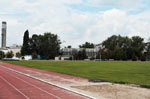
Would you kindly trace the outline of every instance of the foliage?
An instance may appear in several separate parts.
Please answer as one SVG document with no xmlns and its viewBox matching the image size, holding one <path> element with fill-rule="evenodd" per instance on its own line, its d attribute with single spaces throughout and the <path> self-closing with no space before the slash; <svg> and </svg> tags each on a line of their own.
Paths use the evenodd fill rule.
<svg viewBox="0 0 150 99">
<path fill-rule="evenodd" d="M 5 57 L 5 53 L 2 51 L 0 51 L 0 60 Z"/>
<path fill-rule="evenodd" d="M 72 48 L 71 45 L 68 45 L 67 48 Z"/>
<path fill-rule="evenodd" d="M 141 53 L 144 49 L 145 45 L 143 41 L 144 41 L 144 39 L 138 36 L 134 36 L 133 38 L 132 36 L 132 42 L 131 47 L 132 47 L 134 52 L 136 56 L 140 58 L 141 57 Z"/>
<path fill-rule="evenodd" d="M 16 55 L 16 57 L 20 58 L 21 57 L 21 53 L 19 52 L 17 52 Z"/>
<path fill-rule="evenodd" d="M 38 54 L 35 52 L 33 52 L 32 55 L 32 59 L 37 59 L 38 58 Z"/>
<path fill-rule="evenodd" d="M 86 53 L 85 49 L 83 49 L 79 51 L 78 51 L 75 49 L 73 49 L 72 52 L 72 57 L 69 59 L 76 60 L 83 60 L 88 58 L 86 54 Z"/>
<path fill-rule="evenodd" d="M 94 44 L 93 43 L 85 42 L 86 43 L 78 46 L 81 48 L 94 48 Z"/>
<path fill-rule="evenodd" d="M 123 54 L 123 50 L 118 46 L 117 45 L 115 49 L 114 50 L 114 54 L 113 52 L 114 56 L 114 59 L 117 60 L 121 60 L 123 55 L 122 52 Z"/>
<path fill-rule="evenodd" d="M 129 60 L 133 58 L 133 54 L 136 54 L 134 55 L 138 58 L 140 58 L 142 54 L 141 53 L 143 50 L 145 46 L 144 41 L 143 43 L 144 39 L 138 36 L 134 36 L 131 38 L 119 36 L 113 35 L 103 42 L 104 47 L 105 45 L 105 50 L 106 48 L 108 52 L 109 50 L 109 58 L 111 58 L 117 60 Z"/>
<path fill-rule="evenodd" d="M 28 30 L 26 30 L 24 34 L 23 41 L 23 45 L 21 49 L 21 55 L 24 56 L 22 55 L 26 55 L 30 54 L 30 52 L 29 48 L 30 50 L 29 46 L 30 48 L 29 43 L 30 43 L 29 34 Z"/>
<path fill-rule="evenodd" d="M 150 52 L 150 39 L 149 37 L 147 44 L 147 51 Z"/>
<path fill-rule="evenodd" d="M 141 61 L 146 61 L 146 58 L 144 54 L 142 54 L 141 59 Z"/>
<path fill-rule="evenodd" d="M 96 59 L 101 59 L 106 60 L 104 59 L 109 59 L 109 51 L 107 51 L 104 49 L 100 49 L 96 57 Z"/>
<path fill-rule="evenodd" d="M 78 51 L 75 49 L 73 49 L 72 52 L 72 60 L 77 60 L 78 56 Z"/>
<path fill-rule="evenodd" d="M 137 58 L 135 54 L 133 54 L 132 57 L 132 61 L 137 61 Z"/>
<path fill-rule="evenodd" d="M 12 58 L 14 55 L 12 51 L 8 51 L 6 54 L 6 58 Z"/>
<path fill-rule="evenodd" d="M 39 44 L 39 55 L 43 56 L 45 60 L 46 59 L 54 59 L 56 55 L 57 57 L 59 54 L 60 48 L 60 44 L 61 44 L 60 40 L 59 40 L 57 35 L 49 33 L 44 33 L 44 35 L 39 35 L 39 39 L 40 43 Z"/>
<path fill-rule="evenodd" d="M 48 32 L 49 33 L 44 33 L 44 35 L 38 35 L 34 34 L 31 38 L 29 38 L 29 34 L 28 30 L 27 30 L 24 35 L 24 40 L 21 52 L 23 54 L 21 55 L 34 54 L 36 57 L 35 53 L 41 56 L 42 56 L 43 59 L 54 59 L 54 57 L 59 55 L 60 51 L 60 44 L 61 44 L 60 40 L 59 40 L 57 35 L 53 34 Z"/>
<path fill-rule="evenodd" d="M 147 50 L 146 54 L 145 52 L 147 60 L 150 60 L 150 38 L 149 38 L 147 43 L 146 46 L 146 52 Z"/>
<path fill-rule="evenodd" d="M 38 35 L 34 34 L 33 34 L 31 39 L 30 37 L 30 44 L 31 54 L 35 53 L 39 53 L 40 48 L 39 50 L 40 43 L 40 39 Z"/>
<path fill-rule="evenodd" d="M 84 49 L 80 51 L 79 50 L 77 58 L 78 60 L 82 60 L 87 59 L 87 57 L 85 49 Z"/>
</svg>

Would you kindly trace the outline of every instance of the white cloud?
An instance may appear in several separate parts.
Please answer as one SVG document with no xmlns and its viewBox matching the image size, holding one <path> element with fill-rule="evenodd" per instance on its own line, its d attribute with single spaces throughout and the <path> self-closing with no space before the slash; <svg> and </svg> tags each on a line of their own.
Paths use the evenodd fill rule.
<svg viewBox="0 0 150 99">
<path fill-rule="evenodd" d="M 119 9 L 112 9 L 105 11 L 100 11 L 97 13 L 86 12 L 78 11 L 70 8 L 65 4 L 80 4 L 84 2 L 81 0 L 37 0 L 36 2 L 32 0 L 17 0 L 9 1 L 11 0 L 7 0 L 3 1 L 0 1 L 0 8 L 1 8 L 1 4 L 3 7 L 8 5 L 8 3 L 10 7 L 5 9 L 1 9 L 0 10 L 0 21 L 6 20 L 8 24 L 8 40 L 7 44 L 10 45 L 14 44 L 14 43 L 18 44 L 22 44 L 22 40 L 23 34 L 26 29 L 29 29 L 31 35 L 36 33 L 37 34 L 48 32 L 57 33 L 62 41 L 64 40 L 67 42 L 63 45 L 72 45 L 75 47 L 87 41 L 95 43 L 100 43 L 108 37 L 114 34 L 118 34 L 130 36 L 137 35 L 147 38 L 150 37 L 150 11 L 145 11 L 138 14 L 128 14 L 127 10 Z M 123 5 L 125 1 L 123 0 L 118 0 L 118 2 L 113 4 L 116 5 L 123 6 Z M 101 5 L 103 5 L 109 3 L 114 2 L 113 0 L 110 2 L 107 0 L 104 3 L 104 0 L 99 0 Z M 132 4 L 134 0 L 127 0 L 126 3 Z M 97 0 L 92 0 L 93 2 L 91 3 L 99 4 L 95 1 Z M 139 0 L 135 2 L 140 2 L 140 0 Z"/>
<path fill-rule="evenodd" d="M 128 9 L 132 10 L 136 8 L 141 7 L 143 6 L 142 1 L 144 0 L 88 0 L 87 4 L 95 6 L 99 6 L 100 8 L 100 6 L 111 7 L 118 8 L 119 7 L 120 8 L 126 9 L 130 10 Z"/>
</svg>

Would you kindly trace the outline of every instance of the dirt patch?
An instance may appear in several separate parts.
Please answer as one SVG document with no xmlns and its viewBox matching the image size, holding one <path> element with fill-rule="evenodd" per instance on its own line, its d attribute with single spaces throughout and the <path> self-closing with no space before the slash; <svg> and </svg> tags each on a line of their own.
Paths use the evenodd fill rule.
<svg viewBox="0 0 150 99">
<path fill-rule="evenodd" d="M 150 99 L 150 89 L 141 88 L 133 87 L 125 85 L 115 84 L 106 83 L 106 84 L 91 85 L 81 86 L 73 86 L 71 87 L 76 88 L 82 90 L 87 91 L 94 94 L 98 94 L 97 95 L 105 97 L 107 99 Z"/>
</svg>

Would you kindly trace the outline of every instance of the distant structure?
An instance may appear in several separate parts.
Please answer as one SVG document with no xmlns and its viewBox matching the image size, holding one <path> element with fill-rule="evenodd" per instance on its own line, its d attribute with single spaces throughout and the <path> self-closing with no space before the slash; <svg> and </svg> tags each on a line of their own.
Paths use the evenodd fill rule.
<svg viewBox="0 0 150 99">
<path fill-rule="evenodd" d="M 6 35 L 7 27 L 6 22 L 2 22 L 2 41 L 1 48 L 6 48 Z"/>
<path fill-rule="evenodd" d="M 11 46 L 8 47 L 6 44 L 6 39 L 7 41 L 6 37 L 7 29 L 7 24 L 4 20 L 2 23 L 2 27 L 1 40 L 1 46 L 0 51 L 2 51 L 6 54 L 8 52 L 12 51 L 15 56 L 17 55 L 15 54 L 19 52 L 20 54 L 21 50 L 21 46 L 15 44 Z"/>
<path fill-rule="evenodd" d="M 102 44 L 98 44 L 93 47 L 95 48 L 86 48 L 84 49 L 86 53 L 86 57 L 87 55 L 88 59 L 93 58 L 95 58 L 95 60 L 98 53 L 100 50 L 101 49 L 105 49 L 105 48 Z M 73 55 L 73 50 L 76 50 L 78 52 L 83 50 L 83 48 L 65 48 L 61 49 L 62 54 L 61 59 L 62 60 L 69 60 L 71 56 L 72 58 Z M 60 59 L 55 59 L 58 60 Z M 56 58 L 57 58 L 57 57 L 56 56 Z"/>
</svg>

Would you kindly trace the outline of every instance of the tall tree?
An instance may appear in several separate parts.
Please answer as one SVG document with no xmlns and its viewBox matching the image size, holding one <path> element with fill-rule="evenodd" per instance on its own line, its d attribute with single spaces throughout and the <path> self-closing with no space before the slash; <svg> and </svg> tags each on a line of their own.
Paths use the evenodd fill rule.
<svg viewBox="0 0 150 99">
<path fill-rule="evenodd" d="M 146 54 L 145 52 L 147 60 L 150 60 L 150 38 L 149 38 L 147 43 L 146 46 Z"/>
<path fill-rule="evenodd" d="M 72 60 L 77 60 L 78 56 L 78 51 L 75 49 L 73 49 L 72 52 Z"/>
<path fill-rule="evenodd" d="M 39 41 L 40 39 L 39 43 L 40 41 L 39 48 L 39 53 L 42 57 L 43 55 L 43 58 L 48 59 L 54 59 L 55 56 L 59 55 L 60 49 L 60 47 L 61 41 L 59 40 L 57 35 L 50 33 L 44 33 L 43 37 L 42 35 L 39 35 Z"/>
<path fill-rule="evenodd" d="M 138 58 L 141 57 L 142 53 L 140 53 L 144 50 L 145 44 L 144 43 L 144 39 L 138 36 L 133 36 L 132 39 L 132 46 L 131 44 L 132 48 L 132 49 L 135 54 Z"/>
<path fill-rule="evenodd" d="M 31 38 L 30 39 L 30 43 L 31 51 L 32 53 L 36 53 L 39 54 L 39 50 L 41 50 L 39 48 L 40 40 L 38 35 L 36 34 L 35 34 L 31 36 L 33 37 Z"/>
<path fill-rule="evenodd" d="M 107 51 L 112 52 L 108 55 L 110 55 L 109 57 L 113 59 L 120 60 L 120 59 L 122 60 L 133 59 L 131 58 L 135 55 L 138 58 L 142 57 L 141 56 L 141 52 L 143 51 L 144 47 L 144 43 L 143 41 L 144 39 L 138 36 L 135 36 L 131 38 L 119 36 L 113 35 L 103 42 L 103 44 L 107 50 Z"/>
<path fill-rule="evenodd" d="M 147 44 L 147 52 L 150 52 L 150 39 L 149 37 Z"/>
<path fill-rule="evenodd" d="M 67 48 L 72 48 L 72 46 L 70 45 L 68 45 Z"/>
<path fill-rule="evenodd" d="M 21 53 L 22 55 L 26 55 L 30 54 L 29 43 L 30 43 L 29 34 L 28 30 L 26 30 L 24 34 L 23 41 L 23 45 L 21 49 Z"/>
<path fill-rule="evenodd" d="M 82 50 L 78 52 L 78 57 L 77 55 L 78 59 L 77 57 L 78 60 L 83 60 L 88 58 L 86 54 L 86 52 L 84 48 L 83 50 Z"/>
<path fill-rule="evenodd" d="M 86 43 L 78 46 L 81 48 L 94 48 L 94 44 L 93 43 L 85 42 Z"/>
</svg>

